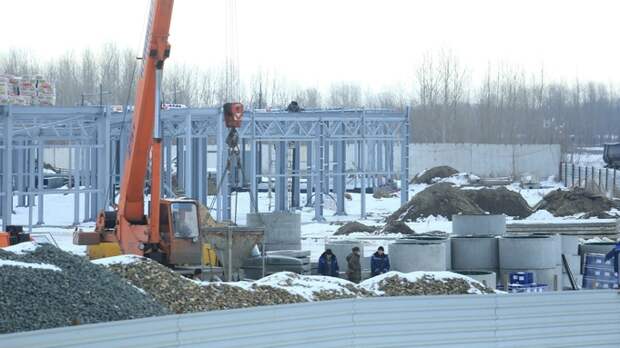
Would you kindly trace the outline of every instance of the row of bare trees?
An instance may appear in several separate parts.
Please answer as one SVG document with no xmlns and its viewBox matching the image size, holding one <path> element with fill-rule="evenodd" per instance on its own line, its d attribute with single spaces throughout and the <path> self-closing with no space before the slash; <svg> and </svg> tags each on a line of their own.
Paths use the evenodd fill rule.
<svg viewBox="0 0 620 348">
<path fill-rule="evenodd" d="M 620 133 L 620 99 L 614 86 L 576 79 L 571 83 L 547 81 L 543 70 L 530 72 L 504 65 L 490 65 L 483 76 L 472 77 L 469 69 L 460 62 L 457 56 L 447 50 L 426 55 L 406 82 L 413 87 L 408 89 L 399 87 L 377 91 L 366 89 L 356 83 L 334 81 L 329 88 L 301 87 L 289 78 L 273 71 L 257 71 L 243 80 L 239 88 L 242 102 L 254 108 L 283 108 L 292 100 L 297 100 L 304 108 L 332 107 L 411 108 L 412 122 L 412 139 L 417 142 L 535 143 L 560 143 L 566 146 L 588 145 L 617 140 Z M 0 53 L 0 72 L 22 75 L 41 74 L 56 82 L 57 105 L 131 104 L 141 65 L 131 50 L 120 48 L 112 44 L 106 44 L 97 52 L 87 49 L 79 53 L 71 52 L 46 62 L 40 61 L 28 51 L 14 49 Z M 191 106 L 218 106 L 226 102 L 227 87 L 225 67 L 199 68 L 183 64 L 170 64 L 164 73 L 163 102 L 184 104 Z"/>
</svg>

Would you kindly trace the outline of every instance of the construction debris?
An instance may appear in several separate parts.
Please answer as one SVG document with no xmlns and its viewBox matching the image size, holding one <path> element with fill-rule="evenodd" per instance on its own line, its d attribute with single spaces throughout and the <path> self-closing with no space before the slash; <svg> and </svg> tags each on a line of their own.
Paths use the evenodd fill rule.
<svg viewBox="0 0 620 348">
<path fill-rule="evenodd" d="M 417 174 L 412 180 L 412 184 L 432 184 L 436 182 L 436 180 L 449 177 L 459 173 L 457 170 L 449 166 L 440 166 L 425 170 Z"/>
<path fill-rule="evenodd" d="M 0 282 L 2 286 L 0 298 L 0 333 L 5 333 L 34 330 L 65 326 L 130 319 L 169 314 L 168 310 L 159 304 L 151 297 L 132 286 L 116 275 L 90 262 L 84 258 L 65 252 L 51 245 L 37 245 L 31 242 L 19 244 L 19 249 L 9 248 L 15 252 L 0 250 Z"/>
<path fill-rule="evenodd" d="M 572 188 L 569 190 L 565 190 L 559 189 L 551 192 L 546 195 L 538 206 L 538 210 L 546 210 L 557 217 L 568 216 L 575 216 L 581 218 L 588 218 L 592 217 L 605 218 L 616 218 L 609 213 L 613 208 L 620 209 L 620 204 L 608 198 L 603 194 L 582 188 Z"/>
<path fill-rule="evenodd" d="M 531 215 L 534 212 L 527 202 L 520 193 L 510 190 L 505 187 L 500 187 L 496 188 L 485 188 L 474 190 L 463 190 L 467 197 L 483 210 L 492 214 L 503 214 L 514 217 L 525 218 Z"/>
<path fill-rule="evenodd" d="M 360 232 L 371 233 L 375 232 L 379 229 L 372 226 L 368 226 L 356 221 L 352 221 L 347 223 L 340 227 L 338 229 L 333 235 L 348 235 L 352 233 Z"/>
<path fill-rule="evenodd" d="M 452 215 L 461 214 L 481 214 L 485 212 L 477 205 L 471 201 L 463 191 L 449 183 L 440 183 L 430 186 L 421 192 L 417 194 L 408 202 L 387 218 L 388 225 L 394 221 L 415 221 L 419 218 L 431 216 L 442 216 L 450 219 Z"/>
<path fill-rule="evenodd" d="M 420 272 L 404 273 L 392 271 L 364 281 L 360 285 L 371 291 L 374 291 L 382 295 L 387 296 L 438 295 L 473 294 L 487 294 L 494 293 L 495 291 L 472 279 L 455 273 L 447 272 Z"/>
</svg>

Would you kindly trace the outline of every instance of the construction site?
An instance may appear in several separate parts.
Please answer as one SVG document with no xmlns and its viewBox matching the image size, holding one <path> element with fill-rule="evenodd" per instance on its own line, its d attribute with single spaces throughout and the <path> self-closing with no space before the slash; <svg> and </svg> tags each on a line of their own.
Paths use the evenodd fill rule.
<svg viewBox="0 0 620 348">
<path fill-rule="evenodd" d="M 102 86 L 89 106 L 83 90 L 81 105 L 66 105 L 58 77 L 0 71 L 0 347 L 256 347 L 617 347 L 620 340 L 620 154 L 619 133 L 600 140 L 597 146 L 568 145 L 559 142 L 416 141 L 418 106 L 370 107 L 357 104 L 309 107 L 293 99 L 284 107 L 263 107 L 261 93 L 259 103 L 233 97 L 218 106 L 189 106 L 166 100 L 162 86 L 168 62 L 175 59 L 172 10 L 189 4 L 170 0 L 150 0 L 146 28 L 135 85 L 124 106 L 106 102 Z"/>
</svg>

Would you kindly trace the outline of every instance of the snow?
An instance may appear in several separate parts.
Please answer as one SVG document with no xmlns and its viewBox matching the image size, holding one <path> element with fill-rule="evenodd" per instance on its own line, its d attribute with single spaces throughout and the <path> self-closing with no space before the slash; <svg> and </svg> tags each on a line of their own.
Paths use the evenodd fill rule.
<svg viewBox="0 0 620 348">
<path fill-rule="evenodd" d="M 436 183 L 439 182 L 452 183 L 456 186 L 463 186 L 468 185 L 472 183 L 480 181 L 480 177 L 472 174 L 466 173 L 459 173 L 446 178 L 432 178 L 432 182 Z"/>
<path fill-rule="evenodd" d="M 139 262 L 146 258 L 140 256 L 128 254 L 129 255 L 122 255 L 105 258 L 97 259 L 90 262 L 100 265 L 107 266 L 115 264 L 125 264 L 123 265 Z"/>
<path fill-rule="evenodd" d="M 21 254 L 30 253 L 36 250 L 39 246 L 36 242 L 24 242 L 22 243 L 21 243 L 3 248 L 3 250 L 11 252 L 15 254 Z"/>
<path fill-rule="evenodd" d="M 548 211 L 546 210 L 540 210 L 533 213 L 533 214 L 526 218 L 526 220 L 529 220 L 542 221 L 555 219 L 555 216 Z"/>
<path fill-rule="evenodd" d="M 58 267 L 53 265 L 41 263 L 31 263 L 21 262 L 9 260 L 4 260 L 0 259 L 0 267 L 6 266 L 11 267 L 18 267 L 38 269 L 57 271 L 61 271 L 62 270 Z"/>
<path fill-rule="evenodd" d="M 329 292 L 334 292 L 346 295 L 355 295 L 355 293 L 346 287 L 356 287 L 357 285 L 344 279 L 325 276 L 307 276 L 289 272 L 279 272 L 258 280 L 253 283 L 257 286 L 264 285 L 285 290 L 292 294 L 300 296 L 309 301 L 313 301 L 318 300 L 315 295 L 320 292 L 324 291 Z"/>
<path fill-rule="evenodd" d="M 44 174 L 57 174 L 56 172 L 50 169 L 46 168 L 44 168 L 43 171 Z"/>
</svg>

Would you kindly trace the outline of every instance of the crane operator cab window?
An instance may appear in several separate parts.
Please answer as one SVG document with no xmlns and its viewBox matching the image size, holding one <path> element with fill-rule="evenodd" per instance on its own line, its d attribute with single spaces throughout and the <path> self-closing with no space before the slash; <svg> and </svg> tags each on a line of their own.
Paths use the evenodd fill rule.
<svg viewBox="0 0 620 348">
<path fill-rule="evenodd" d="M 172 215 L 173 219 L 174 234 L 175 238 L 190 239 L 198 238 L 199 234 L 198 217 L 196 205 L 193 203 L 176 202 L 171 204 Z"/>
</svg>

